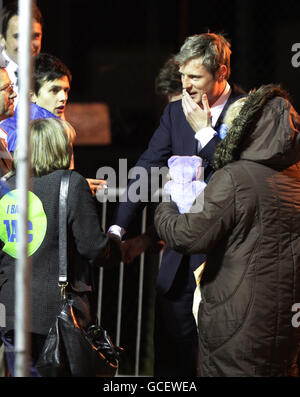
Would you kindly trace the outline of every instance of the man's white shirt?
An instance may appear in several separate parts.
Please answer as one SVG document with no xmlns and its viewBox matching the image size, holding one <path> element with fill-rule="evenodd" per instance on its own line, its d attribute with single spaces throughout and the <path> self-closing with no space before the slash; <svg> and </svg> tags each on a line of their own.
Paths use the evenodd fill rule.
<svg viewBox="0 0 300 397">
<path fill-rule="evenodd" d="M 207 127 L 203 128 L 196 132 L 195 137 L 198 141 L 198 151 L 199 151 L 204 148 L 209 141 L 216 135 L 216 131 L 214 130 L 214 126 L 215 126 L 218 119 L 223 110 L 224 107 L 230 96 L 231 92 L 231 88 L 228 82 L 227 82 L 226 86 L 223 92 L 216 102 L 210 107 L 212 119 L 212 127 Z"/>
</svg>

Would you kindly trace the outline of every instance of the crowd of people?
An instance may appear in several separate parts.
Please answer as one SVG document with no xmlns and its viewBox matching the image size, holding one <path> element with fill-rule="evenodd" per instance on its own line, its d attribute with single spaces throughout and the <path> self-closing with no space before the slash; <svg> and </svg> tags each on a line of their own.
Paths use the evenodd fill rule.
<svg viewBox="0 0 300 397">
<path fill-rule="evenodd" d="M 158 127 L 136 165 L 151 175 L 153 167 L 169 167 L 172 180 L 165 186 L 172 201 L 157 205 L 154 222 L 143 235 L 128 239 L 125 235 L 136 216 L 148 203 L 130 201 L 129 190 L 137 179 L 131 179 L 106 234 L 101 228 L 93 195 L 105 182 L 84 178 L 74 170 L 73 142 L 76 134 L 73 128 L 64 118 L 72 78 L 71 73 L 61 60 L 41 51 L 43 19 L 38 8 L 34 5 L 32 25 L 33 85 L 31 100 L 30 144 L 32 180 L 32 206 L 39 209 L 38 237 L 32 250 L 32 273 L 31 356 L 33 364 L 37 361 L 47 334 L 59 309 L 58 268 L 58 202 L 60 182 L 63 170 L 70 170 L 71 175 L 68 202 L 68 242 L 71 261 L 68 291 L 73 294 L 84 328 L 95 319 L 93 275 L 92 266 L 104 266 L 111 252 L 117 252 L 124 263 L 128 263 L 162 239 L 165 245 L 156 285 L 154 345 L 154 377 L 230 376 L 298 376 L 300 329 L 292 325 L 292 306 L 300 300 L 300 200 L 299 196 L 300 118 L 292 105 L 287 92 L 277 85 L 266 85 L 247 93 L 230 80 L 231 45 L 222 34 L 204 33 L 187 37 L 177 54 L 167 59 L 155 81 L 156 94 L 164 96 L 166 104 Z M 16 179 L 18 144 L 17 135 L 18 5 L 15 1 L 3 11 L 0 66 L 0 135 L 1 171 L 9 192 L 1 195 L 0 210 L 6 227 L 0 229 L 2 248 L 0 255 L 0 300 L 7 310 L 6 326 L 1 328 L 2 346 L 2 372 L 7 374 L 11 369 L 4 366 L 4 348 L 6 344 L 14 345 L 14 279 L 16 252 L 16 238 L 11 227 L 12 215 L 8 213 L 15 200 Z"/>
</svg>

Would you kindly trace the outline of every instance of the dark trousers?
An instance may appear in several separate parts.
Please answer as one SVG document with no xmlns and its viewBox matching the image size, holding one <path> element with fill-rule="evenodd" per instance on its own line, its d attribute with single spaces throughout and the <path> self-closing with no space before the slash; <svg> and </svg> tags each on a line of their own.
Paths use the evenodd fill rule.
<svg viewBox="0 0 300 397">
<path fill-rule="evenodd" d="M 196 285 L 193 273 L 189 265 L 189 257 L 184 257 L 171 288 L 166 295 L 157 294 L 155 306 L 155 319 L 154 342 L 155 355 L 154 364 L 154 376 L 169 377 L 193 377 L 197 375 L 197 346 L 198 340 L 196 324 L 192 312 L 193 296 Z"/>
</svg>

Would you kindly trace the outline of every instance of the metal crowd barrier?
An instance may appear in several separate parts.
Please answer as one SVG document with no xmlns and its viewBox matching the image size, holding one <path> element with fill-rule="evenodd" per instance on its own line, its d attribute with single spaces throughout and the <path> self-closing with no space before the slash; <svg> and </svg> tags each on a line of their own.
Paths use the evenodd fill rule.
<svg viewBox="0 0 300 397">
<path fill-rule="evenodd" d="M 144 285 L 144 273 L 145 253 L 140 254 L 139 267 L 138 300 L 137 320 L 136 325 L 135 367 L 134 374 L 124 374 L 131 376 L 140 376 L 140 360 L 141 340 L 142 318 L 143 291 Z M 117 309 L 116 330 L 116 337 L 115 344 L 119 347 L 121 339 L 121 331 L 122 309 L 123 298 L 124 276 L 124 263 L 120 261 L 119 274 L 118 297 Z M 125 189 L 116 189 L 110 188 L 108 193 L 107 200 L 102 202 L 102 227 L 105 232 L 107 229 L 107 215 L 109 196 L 115 197 L 119 197 L 124 193 Z M 103 292 L 104 270 L 102 266 L 99 272 L 98 297 L 97 314 L 101 324 L 101 317 L 103 301 Z M 147 211 L 147 206 L 143 209 L 141 223 L 141 233 L 145 233 L 146 229 Z M 153 197 L 162 197 L 163 192 L 160 188 Z M 159 261 L 158 266 L 159 268 L 163 251 L 161 250 L 158 261 Z M 122 376 L 118 372 L 117 375 Z"/>
</svg>

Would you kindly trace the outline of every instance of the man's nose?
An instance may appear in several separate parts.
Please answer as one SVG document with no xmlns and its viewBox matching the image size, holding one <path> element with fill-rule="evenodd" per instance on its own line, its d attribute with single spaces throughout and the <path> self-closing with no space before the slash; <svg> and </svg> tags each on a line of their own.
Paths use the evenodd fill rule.
<svg viewBox="0 0 300 397">
<path fill-rule="evenodd" d="M 32 40 L 31 43 L 31 48 L 32 52 L 36 52 L 39 48 L 39 43 L 34 40 Z"/>
<path fill-rule="evenodd" d="M 185 89 L 191 87 L 191 79 L 187 76 L 183 76 L 182 79 L 182 85 L 183 89 Z"/>
<path fill-rule="evenodd" d="M 13 88 L 12 88 L 10 93 L 9 98 L 12 99 L 16 97 L 17 95 Z"/>
<path fill-rule="evenodd" d="M 67 101 L 68 97 L 68 93 L 62 90 L 58 93 L 58 97 L 59 101 L 63 102 Z"/>
</svg>

